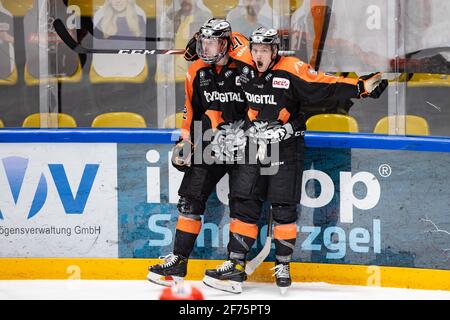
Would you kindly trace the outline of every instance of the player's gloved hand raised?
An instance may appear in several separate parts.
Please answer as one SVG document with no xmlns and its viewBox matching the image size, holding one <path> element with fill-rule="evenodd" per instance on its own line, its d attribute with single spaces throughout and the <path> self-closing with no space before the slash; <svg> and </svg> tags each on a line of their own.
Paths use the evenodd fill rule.
<svg viewBox="0 0 450 320">
<path fill-rule="evenodd" d="M 198 59 L 198 56 L 196 50 L 197 40 L 199 33 L 200 32 L 198 32 L 194 34 L 194 35 L 189 41 L 185 49 L 184 55 L 184 59 L 187 61 L 194 61 Z"/>
<path fill-rule="evenodd" d="M 362 76 L 359 78 L 358 85 L 359 96 L 362 98 L 370 97 L 373 98 L 379 98 L 388 85 L 388 80 L 381 78 L 382 73 L 373 73 L 371 74 Z"/>
<path fill-rule="evenodd" d="M 171 161 L 173 166 L 178 170 L 182 172 L 184 172 L 188 169 L 190 168 L 193 149 L 193 143 L 188 140 L 183 140 L 179 142 L 172 148 L 172 156 Z"/>
</svg>

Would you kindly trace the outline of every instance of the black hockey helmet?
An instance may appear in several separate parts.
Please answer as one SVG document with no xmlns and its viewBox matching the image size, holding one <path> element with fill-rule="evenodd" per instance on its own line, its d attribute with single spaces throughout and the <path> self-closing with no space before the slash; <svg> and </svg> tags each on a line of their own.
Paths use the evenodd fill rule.
<svg viewBox="0 0 450 320">
<path fill-rule="evenodd" d="M 230 23 L 228 21 L 221 19 L 214 19 L 214 18 L 207 21 L 200 29 L 197 41 L 196 49 L 198 57 L 207 63 L 213 64 L 219 61 L 227 54 L 231 36 L 232 31 Z M 207 56 L 204 49 L 203 42 L 204 39 L 219 39 L 220 52 L 213 56 Z"/>
</svg>

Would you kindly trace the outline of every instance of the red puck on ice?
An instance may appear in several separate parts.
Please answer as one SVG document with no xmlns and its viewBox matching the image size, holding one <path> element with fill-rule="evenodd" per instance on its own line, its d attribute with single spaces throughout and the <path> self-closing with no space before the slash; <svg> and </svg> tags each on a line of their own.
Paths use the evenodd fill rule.
<svg viewBox="0 0 450 320">
<path fill-rule="evenodd" d="M 204 300 L 202 292 L 197 288 L 186 283 L 181 284 L 176 284 L 170 287 L 165 288 L 162 292 L 159 299 L 162 300 Z"/>
</svg>

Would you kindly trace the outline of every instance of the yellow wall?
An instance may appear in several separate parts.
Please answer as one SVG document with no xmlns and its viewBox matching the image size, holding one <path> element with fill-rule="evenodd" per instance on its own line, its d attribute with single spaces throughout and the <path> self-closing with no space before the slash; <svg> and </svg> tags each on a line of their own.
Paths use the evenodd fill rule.
<svg viewBox="0 0 450 320">
<path fill-rule="evenodd" d="M 87 259 L 67 258 L 0 258 L 0 280 L 60 279 L 137 280 L 145 280 L 148 266 L 160 261 L 156 259 L 119 259 L 91 258 Z M 435 290 L 450 290 L 450 270 L 437 270 L 413 268 L 384 267 L 356 265 L 305 263 L 291 263 L 291 272 L 293 281 L 300 282 L 324 282 L 334 284 L 407 288 Z M 199 280 L 203 278 L 205 268 L 214 268 L 222 262 L 217 260 L 190 260 L 187 280 Z M 273 267 L 273 263 L 264 262 L 249 279 L 248 281 L 273 282 L 272 271 L 268 270 Z"/>
<path fill-rule="evenodd" d="M 213 12 L 214 17 L 220 17 L 224 18 L 232 8 L 234 8 L 239 2 L 239 0 L 227 0 L 223 1 L 211 0 L 203 0 L 205 5 Z M 4 7 L 15 16 L 24 16 L 28 10 L 32 7 L 33 0 L 2 0 Z M 92 16 L 96 9 L 104 3 L 104 0 L 69 0 L 68 5 L 76 5 L 80 7 L 82 16 Z M 156 0 L 136 0 L 136 2 L 146 13 L 147 17 L 152 18 L 156 17 Z M 303 0 L 290 0 L 291 12 L 293 12 L 303 4 Z M 274 0 L 269 0 L 269 4 L 272 6 Z"/>
<path fill-rule="evenodd" d="M 28 10 L 32 7 L 33 1 L 34 0 L 2 0 L 3 6 L 14 16 L 24 16 Z"/>
</svg>

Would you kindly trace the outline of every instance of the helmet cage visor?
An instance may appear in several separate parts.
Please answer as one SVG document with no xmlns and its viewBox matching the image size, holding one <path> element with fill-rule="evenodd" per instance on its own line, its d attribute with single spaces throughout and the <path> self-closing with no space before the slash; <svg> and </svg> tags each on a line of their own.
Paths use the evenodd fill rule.
<svg viewBox="0 0 450 320">
<path fill-rule="evenodd" d="M 228 43 L 227 38 L 211 36 L 207 36 L 203 33 L 201 33 L 198 38 L 197 41 L 196 49 L 198 57 L 207 63 L 211 64 L 219 62 L 227 53 L 228 49 Z M 218 43 L 213 43 L 215 39 Z M 212 46 L 216 46 L 216 49 L 212 48 Z M 213 30 L 207 30 L 210 31 L 215 31 Z M 212 51 L 216 51 L 212 53 Z"/>
</svg>

